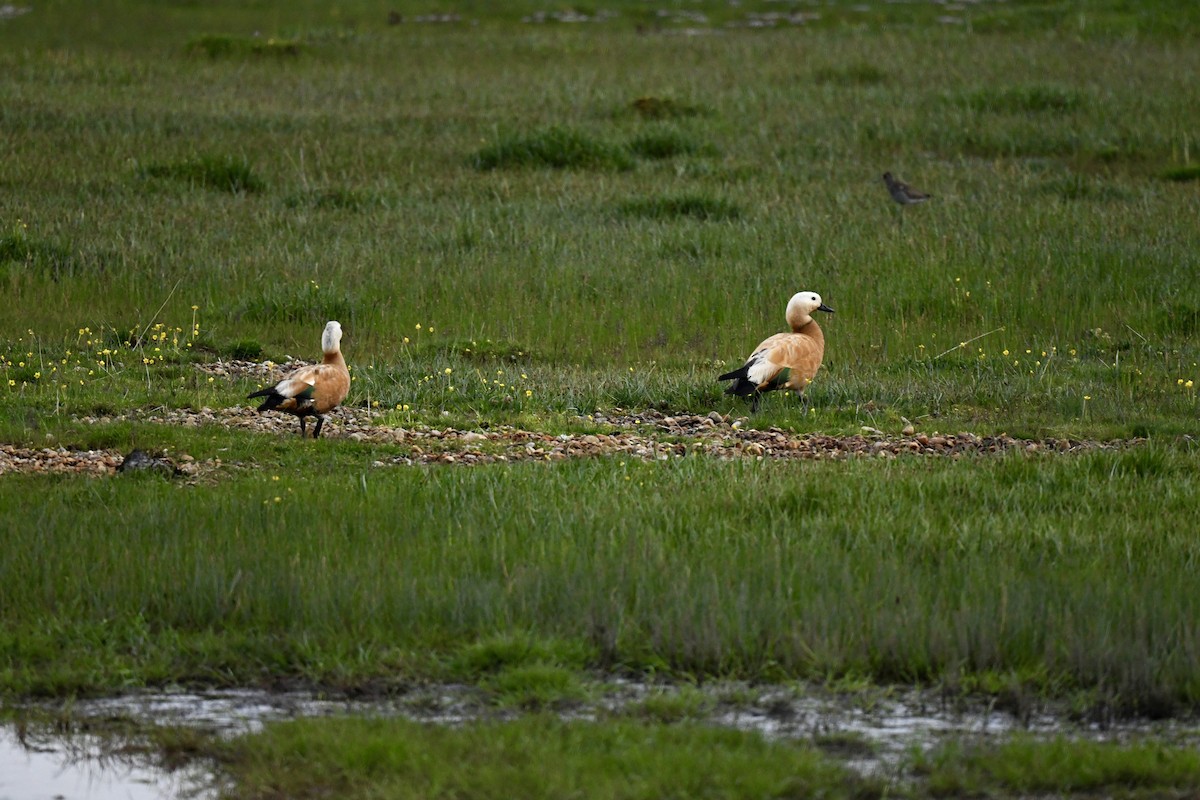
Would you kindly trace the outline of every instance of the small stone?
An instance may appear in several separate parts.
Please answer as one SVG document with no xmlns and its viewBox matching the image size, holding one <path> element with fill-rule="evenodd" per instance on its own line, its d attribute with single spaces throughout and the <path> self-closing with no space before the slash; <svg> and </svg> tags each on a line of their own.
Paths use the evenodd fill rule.
<svg viewBox="0 0 1200 800">
<path fill-rule="evenodd" d="M 915 427 L 911 424 L 907 424 L 902 430 L 902 434 L 906 436 L 912 436 L 915 432 Z"/>
<path fill-rule="evenodd" d="M 139 449 L 135 448 L 127 454 L 122 462 L 117 468 L 117 473 L 127 473 L 137 471 L 153 471 L 168 477 L 180 474 L 172 462 L 165 458 L 154 457 Z"/>
</svg>

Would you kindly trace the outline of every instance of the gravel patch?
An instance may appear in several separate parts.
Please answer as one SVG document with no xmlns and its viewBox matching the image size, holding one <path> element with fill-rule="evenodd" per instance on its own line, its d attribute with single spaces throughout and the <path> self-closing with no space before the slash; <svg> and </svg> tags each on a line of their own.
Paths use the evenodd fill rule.
<svg viewBox="0 0 1200 800">
<path fill-rule="evenodd" d="M 579 421 L 610 429 L 606 432 L 553 434 L 505 426 L 479 430 L 464 430 L 417 425 L 405 428 L 382 424 L 383 414 L 356 408 L 342 408 L 333 413 L 327 436 L 381 445 L 374 467 L 428 464 L 478 464 L 547 461 L 614 455 L 650 461 L 663 461 L 697 454 L 719 459 L 845 460 L 851 458 L 943 457 L 954 458 L 986 456 L 1016 451 L 1028 453 L 1066 453 L 1137 446 L 1145 439 L 1103 441 L 1071 439 L 1022 439 L 1007 435 L 981 436 L 969 432 L 892 435 L 867 427 L 860 434 L 845 436 L 790 432 L 776 427 L 763 430 L 746 428 L 746 418 L 733 418 L 714 412 L 707 415 L 669 414 L 654 411 L 635 413 L 619 410 L 582 416 Z M 256 412 L 252 406 L 236 406 L 222 409 L 158 409 L 115 416 L 80 418 L 86 424 L 102 424 L 128 419 L 151 423 L 189 427 L 213 426 L 299 438 L 297 421 L 290 416 Z"/>
<path fill-rule="evenodd" d="M 864 426 L 860 434 L 839 436 L 794 432 L 774 427 L 763 430 L 748 428 L 748 418 L 719 414 L 671 414 L 655 411 L 633 412 L 619 409 L 580 416 L 578 421 L 604 432 L 553 434 L 505 426 L 470 431 L 427 426 L 398 427 L 382 423 L 388 413 L 344 406 L 333 412 L 324 438 L 343 438 L 379 445 L 376 467 L 446 464 L 469 465 L 615 456 L 660 462 L 696 454 L 723 460 L 739 459 L 842 460 L 853 458 L 943 457 L 948 458 L 978 457 L 1011 452 L 1058 453 L 1127 448 L 1141 444 L 1144 439 L 1102 441 L 1059 438 L 1023 439 L 1005 435 L 981 436 L 971 433 L 919 433 L 910 425 L 899 436 Z M 289 415 L 257 412 L 253 405 L 223 408 L 179 409 L 156 408 L 131 411 L 120 415 L 79 417 L 79 423 L 101 425 L 125 420 L 188 427 L 212 426 L 298 438 L 298 421 Z M 71 450 L 63 447 L 31 448 L 0 444 L 0 474 L 17 472 L 107 475 L 116 473 L 128 454 L 114 450 Z M 230 379 L 254 379 L 266 385 L 292 370 L 313 362 L 289 358 L 285 363 L 224 360 L 195 365 L 203 373 Z M 220 458 L 201 462 L 184 453 L 162 461 L 163 471 L 192 483 L 222 469 Z"/>
</svg>

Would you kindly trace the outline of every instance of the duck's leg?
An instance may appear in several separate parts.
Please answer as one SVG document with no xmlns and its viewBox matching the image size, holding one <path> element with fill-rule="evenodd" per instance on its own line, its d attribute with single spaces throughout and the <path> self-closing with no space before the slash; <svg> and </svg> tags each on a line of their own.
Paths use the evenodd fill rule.
<svg viewBox="0 0 1200 800">
<path fill-rule="evenodd" d="M 306 417 L 302 415 L 299 418 L 301 433 L 301 437 L 305 439 L 306 433 Z"/>
<path fill-rule="evenodd" d="M 758 409 L 761 396 L 761 392 L 755 391 L 752 396 L 751 409 L 751 414 L 756 413 Z"/>
<path fill-rule="evenodd" d="M 313 438 L 315 439 L 319 437 L 325 418 L 325 415 L 316 415 L 317 421 L 314 431 Z"/>
</svg>

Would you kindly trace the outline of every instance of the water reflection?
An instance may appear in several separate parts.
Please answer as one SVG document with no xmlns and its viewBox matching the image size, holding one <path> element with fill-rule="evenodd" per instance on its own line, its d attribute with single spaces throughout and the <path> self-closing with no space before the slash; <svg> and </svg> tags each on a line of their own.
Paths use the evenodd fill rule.
<svg viewBox="0 0 1200 800">
<path fill-rule="evenodd" d="M 156 766 L 153 759 L 147 755 L 113 752 L 108 741 L 89 735 L 53 736 L 21 732 L 17 726 L 0 726 L 0 800 L 207 800 L 214 795 L 206 788 L 212 784 L 208 775 L 194 768 L 187 768 L 171 771 Z"/>
</svg>

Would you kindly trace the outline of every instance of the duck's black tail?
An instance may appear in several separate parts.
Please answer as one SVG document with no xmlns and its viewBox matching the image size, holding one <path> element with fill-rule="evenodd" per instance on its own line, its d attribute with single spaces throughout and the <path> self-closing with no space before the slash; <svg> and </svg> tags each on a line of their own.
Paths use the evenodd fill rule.
<svg viewBox="0 0 1200 800">
<path fill-rule="evenodd" d="M 717 380 L 732 380 L 735 382 L 726 389 L 726 394 L 729 394 L 741 397 L 746 397 L 755 393 L 758 387 L 748 379 L 748 373 L 751 364 L 748 363 L 734 370 L 718 376 Z"/>
<path fill-rule="evenodd" d="M 273 386 L 250 394 L 247 398 L 263 397 L 267 398 L 257 407 L 257 411 L 263 411 L 275 408 L 281 404 L 286 398 L 276 392 Z"/>
</svg>

